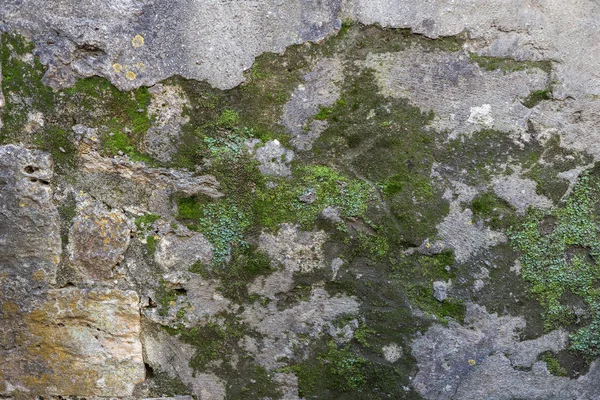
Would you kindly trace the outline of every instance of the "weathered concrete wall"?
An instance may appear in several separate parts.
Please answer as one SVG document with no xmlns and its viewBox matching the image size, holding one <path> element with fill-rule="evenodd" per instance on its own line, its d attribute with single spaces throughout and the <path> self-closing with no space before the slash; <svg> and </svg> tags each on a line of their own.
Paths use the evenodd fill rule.
<svg viewBox="0 0 600 400">
<path fill-rule="evenodd" d="M 590 1 L 431 1 L 393 0 L 113 1 L 25 0 L 0 6 L 0 389 L 0 397 L 19 399 L 78 397 L 82 398 L 267 399 L 403 398 L 412 399 L 598 399 L 599 332 L 600 174 L 594 164 L 600 157 L 597 3 Z"/>
</svg>

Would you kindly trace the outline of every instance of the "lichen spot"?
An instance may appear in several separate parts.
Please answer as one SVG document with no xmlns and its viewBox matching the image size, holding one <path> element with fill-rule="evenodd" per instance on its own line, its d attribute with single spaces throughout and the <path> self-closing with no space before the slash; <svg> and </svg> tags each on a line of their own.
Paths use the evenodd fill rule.
<svg viewBox="0 0 600 400">
<path fill-rule="evenodd" d="M 45 271 L 41 269 L 39 269 L 34 272 L 33 273 L 32 275 L 34 279 L 35 280 L 39 282 L 45 279 L 46 275 Z"/>
<path fill-rule="evenodd" d="M 135 80 L 136 78 L 136 74 L 132 71 L 128 71 L 125 76 L 126 76 L 127 79 L 131 80 Z"/>
<path fill-rule="evenodd" d="M 472 359 L 469 359 L 468 361 L 468 365 L 471 366 L 475 366 L 476 364 L 476 360 Z"/>
<path fill-rule="evenodd" d="M 135 65 L 135 66 L 139 71 L 143 72 L 147 69 L 146 68 L 145 64 L 141 62 L 137 62 Z"/>
<path fill-rule="evenodd" d="M 114 63 L 112 66 L 113 69 L 115 73 L 121 73 L 123 71 L 123 67 L 122 65 L 118 63 Z"/>
<path fill-rule="evenodd" d="M 138 48 L 144 45 L 144 38 L 140 35 L 138 34 L 134 36 L 134 37 L 132 40 L 132 45 L 134 48 Z"/>
</svg>

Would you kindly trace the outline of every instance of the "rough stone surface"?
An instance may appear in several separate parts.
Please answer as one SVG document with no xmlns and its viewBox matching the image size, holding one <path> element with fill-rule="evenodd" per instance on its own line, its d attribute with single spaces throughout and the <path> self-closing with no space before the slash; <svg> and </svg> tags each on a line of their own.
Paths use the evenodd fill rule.
<svg viewBox="0 0 600 400">
<path fill-rule="evenodd" d="M 40 47 L 39 52 L 44 63 L 50 65 L 45 80 L 55 88 L 72 84 L 76 77 L 98 75 L 106 77 L 121 89 L 129 89 L 142 85 L 150 86 L 165 78 L 175 75 L 206 81 L 221 89 L 231 88 L 243 81 L 242 72 L 250 67 L 255 57 L 265 51 L 280 52 L 288 45 L 321 40 L 341 27 L 338 15 L 339 1 L 281 2 L 277 1 L 245 2 L 219 2 L 205 1 L 192 4 L 184 1 L 169 2 L 153 1 L 144 2 L 124 1 L 116 3 L 101 1 L 47 3 L 34 0 L 30 0 L 19 4 L 8 4 L 1 10 L 0 19 L 13 28 L 17 27 L 29 30 Z M 42 8 L 46 10 L 45 18 L 38 12 Z"/>
<path fill-rule="evenodd" d="M 244 311 L 242 317 L 246 323 L 262 335 L 264 336 L 260 343 L 250 339 L 241 345 L 248 351 L 253 353 L 257 362 L 269 369 L 274 369 L 284 365 L 283 360 L 296 357 L 299 352 L 301 357 L 306 348 L 307 343 L 304 337 L 316 338 L 326 329 L 327 323 L 333 321 L 337 316 L 357 313 L 359 304 L 354 297 L 344 296 L 331 296 L 321 287 L 313 288 L 307 301 L 303 301 L 290 308 L 279 311 L 274 301 L 263 307 L 256 304 Z"/>
<path fill-rule="evenodd" d="M 519 71 L 506 74 L 501 71 L 486 71 L 470 60 L 467 54 L 440 52 L 425 53 L 417 48 L 396 53 L 370 54 L 363 66 L 375 69 L 377 82 L 382 94 L 388 97 L 406 98 L 421 109 L 434 111 L 435 115 L 432 127 L 441 132 L 447 132 L 451 138 L 483 129 L 493 129 L 515 133 L 518 137 L 527 130 L 527 120 L 532 112 L 520 102 L 533 91 L 545 89 L 548 77 L 542 70 Z"/>
<path fill-rule="evenodd" d="M 85 396 L 130 396 L 135 384 L 145 379 L 140 338 L 140 320 L 138 306 L 139 298 L 135 292 L 109 289 L 60 289 L 48 291 L 30 311 L 19 315 L 25 321 L 26 329 L 20 331 L 16 338 L 17 348 L 3 355 L 3 381 L 0 385 L 1 393 L 9 395 L 25 392 L 32 397 L 39 394 Z"/>
<path fill-rule="evenodd" d="M 266 232 L 261 235 L 259 241 L 259 248 L 269 256 L 272 266 L 278 269 L 275 272 L 265 277 L 258 277 L 249 287 L 249 292 L 273 298 L 276 294 L 288 291 L 293 287 L 293 278 L 295 273 L 306 273 L 325 267 L 324 255 L 321 248 L 327 237 L 324 231 L 310 232 L 299 231 L 298 227 L 288 224 L 282 224 L 276 237 Z"/>
<path fill-rule="evenodd" d="M 438 226 L 439 235 L 443 240 L 446 245 L 454 250 L 456 258 L 459 262 L 464 262 L 484 249 L 507 240 L 506 236 L 502 233 L 493 231 L 483 225 L 479 222 L 474 222 L 472 216 L 474 215 L 470 209 L 461 210 L 460 206 L 458 202 L 453 202 L 450 206 L 450 212 Z"/>
<path fill-rule="evenodd" d="M 108 210 L 105 206 L 85 195 L 81 195 L 78 199 L 77 214 L 69 231 L 70 263 L 80 269 L 83 274 L 93 279 L 106 279 L 111 277 L 113 268 L 124 259 L 124 254 L 129 244 L 131 228 L 127 218 L 120 210 Z"/>
<path fill-rule="evenodd" d="M 56 207 L 52 201 L 53 192 L 50 183 L 53 178 L 52 161 L 48 154 L 12 145 L 0 146 L 0 247 L 0 274 L 6 281 L 10 280 L 16 286 L 31 284 L 38 286 L 35 282 L 46 283 L 54 281 L 57 266 L 61 258 L 61 241 L 58 226 L 59 215 Z"/>
<path fill-rule="evenodd" d="M 493 181 L 493 189 L 495 193 L 515 207 L 519 213 L 523 214 L 531 206 L 542 209 L 549 209 L 553 204 L 551 200 L 544 196 L 536 193 L 536 182 L 530 179 L 522 179 L 517 173 L 511 174 L 513 175 L 496 177 Z"/>
<path fill-rule="evenodd" d="M 102 156 L 96 151 L 84 145 L 81 151 L 81 158 L 84 162 L 83 167 L 84 171 L 91 173 L 101 173 L 114 174 L 134 182 L 139 185 L 149 186 L 155 190 L 163 189 L 186 196 L 201 194 L 211 197 L 217 198 L 223 195 L 218 191 L 219 183 L 214 177 L 209 175 L 201 176 L 195 176 L 192 172 L 163 168 L 149 168 L 143 163 L 130 162 L 128 158 L 124 157 L 107 158 Z"/>
<path fill-rule="evenodd" d="M 255 157 L 260 164 L 259 169 L 262 174 L 279 177 L 286 177 L 291 175 L 291 168 L 289 164 L 294 160 L 294 152 L 283 147 L 277 139 L 272 141 L 268 141 L 264 146 L 257 148 L 255 152 Z"/>
<path fill-rule="evenodd" d="M 143 337 L 144 357 L 147 363 L 170 376 L 177 377 L 185 384 L 191 387 L 193 394 L 202 400 L 225 400 L 225 383 L 214 374 L 208 374 L 204 373 L 196 374 L 193 369 L 189 366 L 189 361 L 194 352 L 193 347 L 182 343 L 172 336 L 163 331 L 157 330 L 151 330 Z"/>
<path fill-rule="evenodd" d="M 281 394 L 281 400 L 300 400 L 298 389 L 298 379 L 295 374 L 287 373 L 275 373 L 273 379 L 273 381 L 279 385 L 279 391 Z"/>
<path fill-rule="evenodd" d="M 208 240 L 200 233 L 194 233 L 187 237 L 170 234 L 162 237 L 159 242 L 154 256 L 156 263 L 166 270 L 173 270 L 186 271 L 193 265 L 198 262 L 208 266 L 212 260 L 212 246 Z"/>
<path fill-rule="evenodd" d="M 176 150 L 175 144 L 181 135 L 181 127 L 189 121 L 189 117 L 184 115 L 184 111 L 191 106 L 189 101 L 180 88 L 176 86 L 161 84 L 157 84 L 149 89 L 152 99 L 147 111 L 150 117 L 153 122 L 153 126 L 148 130 L 144 138 L 144 149 L 151 155 L 158 160 L 165 162 L 170 161 Z"/>
<path fill-rule="evenodd" d="M 58 400 L 72 395 L 91 400 L 178 397 L 182 399 L 367 397 L 445 399 L 599 399 L 600 370 L 597 360 L 588 366 L 574 348 L 576 329 L 587 324 L 594 308 L 570 289 L 559 300 L 576 324 L 560 323 L 547 332 L 548 306 L 528 288 L 532 265 L 508 244 L 507 225 L 522 224 L 529 206 L 547 212 L 562 203 L 600 158 L 598 40 L 600 6 L 591 0 L 468 1 L 464 0 L 187 1 L 28 0 L 5 2 L 0 12 L 0 398 Z M 222 245 L 232 248 L 227 259 L 215 263 L 211 251 Z M 586 246 L 567 248 L 567 264 L 589 250 Z M 185 219 L 177 208 L 185 197 L 196 212 Z M 542 235 L 554 228 L 551 217 L 538 226 Z M 580 270 L 572 268 L 560 279 L 580 279 Z M 122 90 L 144 87 L 133 92 L 117 92 L 102 76 Z M 203 206 L 214 207 L 211 217 L 201 212 Z"/>
<path fill-rule="evenodd" d="M 402 348 L 395 343 L 391 343 L 391 344 L 384 346 L 382 349 L 385 360 L 391 363 L 395 363 L 397 361 L 402 357 L 403 353 Z"/>
<path fill-rule="evenodd" d="M 287 129 L 292 139 L 291 143 L 297 150 L 310 150 L 313 143 L 327 127 L 327 121 L 312 120 L 322 107 L 332 106 L 339 98 L 340 92 L 338 85 L 342 78 L 342 65 L 339 59 L 324 59 L 317 64 L 312 71 L 304 76 L 304 82 L 297 87 L 284 107 L 281 122 Z"/>
<path fill-rule="evenodd" d="M 550 375 L 544 367 L 537 362 L 538 355 L 548 350 L 556 352 L 564 348 L 567 342 L 567 333 L 562 331 L 554 331 L 533 340 L 519 341 L 518 330 L 524 328 L 526 322 L 522 317 L 502 316 L 488 314 L 484 307 L 468 304 L 464 327 L 451 321 L 446 328 L 435 324 L 426 333 L 415 340 L 412 347 L 413 355 L 417 358 L 419 371 L 414 381 L 415 386 L 422 396 L 428 399 L 472 398 L 474 392 L 477 397 L 499 399 L 524 398 L 580 398 L 573 393 L 583 393 L 590 390 L 574 381 Z M 501 386 L 515 378 L 522 384 L 514 384 L 509 391 Z M 530 373 L 515 370 L 516 367 L 533 367 Z M 543 389 L 546 384 L 558 389 L 546 393 Z M 549 393 L 553 396 L 559 392 L 567 397 L 545 397 Z"/>
<path fill-rule="evenodd" d="M 445 300 L 447 297 L 447 283 L 443 281 L 434 281 L 433 284 L 433 295 L 435 299 L 441 302 Z"/>
</svg>

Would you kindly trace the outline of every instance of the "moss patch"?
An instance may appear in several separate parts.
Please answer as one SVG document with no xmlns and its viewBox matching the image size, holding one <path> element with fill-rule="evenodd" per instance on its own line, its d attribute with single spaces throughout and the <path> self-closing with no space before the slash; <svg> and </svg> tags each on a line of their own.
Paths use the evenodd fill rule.
<svg viewBox="0 0 600 400">
<path fill-rule="evenodd" d="M 499 57 L 481 56 L 474 53 L 470 53 L 469 58 L 484 70 L 489 71 L 499 70 L 506 74 L 513 72 L 527 70 L 535 68 L 540 69 L 550 75 L 552 69 L 552 65 L 550 61 L 540 61 L 536 62 L 532 61 L 519 61 L 512 59 Z"/>
<path fill-rule="evenodd" d="M 597 227 L 599 222 L 598 207 L 598 200 L 600 193 L 600 178 L 598 178 L 598 168 L 582 175 L 565 204 L 545 214 L 540 211 L 530 210 L 524 222 L 509 230 L 509 237 L 514 248 L 521 252 L 522 276 L 532 284 L 532 291 L 539 300 L 545 309 L 544 318 L 547 329 L 566 327 L 576 330 L 570 336 L 572 350 L 579 352 L 590 360 L 600 355 L 600 293 L 598 286 L 600 279 L 600 267 L 597 258 L 600 253 L 600 237 Z M 584 312 L 576 311 L 582 308 Z"/>
</svg>

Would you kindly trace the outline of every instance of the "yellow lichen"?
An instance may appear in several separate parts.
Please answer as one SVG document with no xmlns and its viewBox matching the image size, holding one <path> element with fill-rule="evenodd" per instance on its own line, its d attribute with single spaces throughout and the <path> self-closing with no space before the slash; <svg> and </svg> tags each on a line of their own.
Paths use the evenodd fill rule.
<svg viewBox="0 0 600 400">
<path fill-rule="evenodd" d="M 476 365 L 476 360 L 472 359 L 469 359 L 468 362 L 469 365 L 472 366 Z"/>
<path fill-rule="evenodd" d="M 121 73 L 123 71 L 123 67 L 122 65 L 118 63 L 114 63 L 112 66 L 113 70 L 117 73 Z"/>
<path fill-rule="evenodd" d="M 18 311 L 19 309 L 18 305 L 13 301 L 7 301 L 2 304 L 2 309 L 3 307 L 4 312 L 9 313 L 14 313 Z"/>
<path fill-rule="evenodd" d="M 134 48 L 138 48 L 144 45 L 144 38 L 140 35 L 138 34 L 134 36 L 134 37 L 132 40 L 132 45 Z"/>
<path fill-rule="evenodd" d="M 139 62 L 135 65 L 136 67 L 139 71 L 144 72 L 146 69 L 146 67 L 144 63 L 140 62 Z"/>
<path fill-rule="evenodd" d="M 132 71 L 128 71 L 126 74 L 126 78 L 130 80 L 135 80 L 136 78 L 136 74 Z"/>
<path fill-rule="evenodd" d="M 46 275 L 45 271 L 41 269 L 39 269 L 34 272 L 33 273 L 32 275 L 35 281 L 41 281 L 45 279 Z"/>
</svg>

